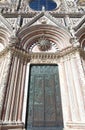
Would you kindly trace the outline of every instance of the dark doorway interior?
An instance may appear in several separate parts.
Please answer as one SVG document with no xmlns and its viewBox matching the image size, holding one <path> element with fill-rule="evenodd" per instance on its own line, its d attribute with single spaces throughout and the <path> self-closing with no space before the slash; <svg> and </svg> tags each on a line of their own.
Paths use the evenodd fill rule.
<svg viewBox="0 0 85 130">
<path fill-rule="evenodd" d="M 61 130 L 63 127 L 63 122 L 62 111 L 61 100 L 60 89 L 59 78 L 58 65 L 31 65 L 30 68 L 30 75 L 28 95 L 27 113 L 26 124 L 27 130 L 56 130 L 58 127 L 58 130 Z"/>
</svg>

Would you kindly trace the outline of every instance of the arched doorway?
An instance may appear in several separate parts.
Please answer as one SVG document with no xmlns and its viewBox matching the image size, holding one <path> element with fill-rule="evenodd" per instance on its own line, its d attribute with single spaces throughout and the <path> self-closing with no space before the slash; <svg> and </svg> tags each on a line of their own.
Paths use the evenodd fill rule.
<svg viewBox="0 0 85 130">
<path fill-rule="evenodd" d="M 26 110 L 26 103 L 28 99 L 28 104 L 27 104 L 27 113 L 26 113 L 26 128 L 27 130 L 55 130 L 55 129 L 58 130 L 63 128 L 63 117 L 66 119 L 64 120 L 64 125 L 66 120 L 67 121 L 67 110 L 66 107 L 64 107 L 64 102 L 66 98 L 65 98 L 65 95 L 63 95 L 63 88 L 66 86 L 63 80 L 65 79 L 62 77 L 63 76 L 62 73 L 64 73 L 64 70 L 62 69 L 63 64 L 62 63 L 61 52 L 65 48 L 71 46 L 69 40 L 70 40 L 70 36 L 69 33 L 65 30 L 59 27 L 56 27 L 52 25 L 36 25 L 30 27 L 28 25 L 26 27 L 22 28 L 18 34 L 18 35 L 22 39 L 20 44 L 23 50 L 24 50 L 29 53 L 28 56 L 29 56 L 28 65 L 27 65 L 27 70 L 26 70 L 26 81 L 25 81 L 25 89 L 26 90 L 24 95 L 23 114 L 22 116 L 23 117 L 23 121 L 25 119 L 25 113 L 24 110 Z M 46 110 L 48 109 L 47 108 L 46 105 L 48 106 L 50 106 L 50 104 L 49 105 L 45 102 L 47 99 L 46 97 L 47 95 L 45 95 L 47 93 L 45 91 L 46 88 L 45 86 L 47 82 L 47 77 L 51 77 L 52 80 L 52 78 L 51 75 L 49 75 L 49 73 L 46 73 L 46 76 L 42 75 L 42 73 L 40 74 L 41 76 L 38 79 L 36 79 L 38 76 L 37 76 L 37 73 L 35 75 L 35 80 L 34 79 L 31 81 L 31 74 L 34 74 L 31 72 L 32 67 L 36 68 L 34 71 L 40 72 L 38 71 L 38 65 L 41 66 L 40 68 L 42 68 L 43 65 L 45 65 L 45 71 L 47 67 L 47 63 L 49 67 L 49 71 L 51 66 L 53 65 L 53 68 L 55 65 L 53 65 L 53 64 L 58 64 L 59 66 L 60 84 L 58 88 L 59 88 L 59 92 L 58 93 L 59 95 L 57 95 L 57 93 L 55 93 L 55 97 L 52 99 L 52 103 L 54 103 L 53 106 L 55 106 L 55 107 L 53 107 L 55 111 L 55 112 L 53 111 L 53 112 L 55 116 L 49 120 L 48 119 L 47 116 L 50 115 L 50 114 L 47 115 Z M 42 88 L 43 90 L 42 90 L 43 93 L 40 94 L 44 96 L 39 97 L 39 99 L 41 99 L 41 97 L 43 97 L 42 101 L 43 101 L 43 107 L 41 106 L 42 105 L 37 103 L 37 106 L 35 101 L 35 96 L 34 97 L 32 101 L 33 103 L 30 111 L 30 90 L 32 89 L 32 91 L 35 89 L 36 85 L 38 85 L 38 88 Z M 59 108 L 59 112 L 58 112 L 58 106 L 57 106 L 56 95 L 59 98 L 60 108 Z M 28 98 L 26 93 L 28 88 L 28 79 L 30 77 L 30 81 L 29 82 Z M 66 112 L 63 112 L 63 117 L 62 117 L 61 96 L 62 96 L 62 106 L 63 106 L 63 111 L 65 110 Z M 57 88 L 55 88 L 55 86 L 53 86 L 53 92 L 55 92 L 54 90 L 57 90 Z M 29 66 L 31 64 L 31 66 L 30 66 L 30 76 L 27 75 L 29 74 Z M 58 80 L 59 83 L 59 78 L 56 80 L 55 81 L 51 81 L 54 82 L 55 85 L 57 80 Z M 36 110 L 36 107 L 37 107 L 37 109 L 39 109 L 42 108 L 41 111 L 39 112 L 39 110 Z M 33 84 L 33 89 L 31 88 L 30 82 L 31 84 Z M 61 88 L 61 92 L 62 93 L 60 97 L 60 88 Z M 32 95 L 35 95 L 35 92 L 32 93 Z M 56 71 L 57 76 L 58 75 L 58 71 Z M 58 117 L 58 114 L 60 114 L 61 116 Z M 57 69 L 58 70 L 58 66 L 56 65 Z M 48 82 L 48 84 L 50 84 L 51 82 Z M 52 64 L 52 65 L 49 66 L 49 64 Z M 47 88 L 48 90 L 50 87 Z M 37 64 L 37 65 L 34 65 L 34 64 Z M 39 92 L 37 92 L 40 95 Z M 59 123 L 59 120 L 61 123 Z M 51 73 L 50 74 L 53 72 L 51 71 Z M 42 83 L 40 84 L 41 81 Z M 39 86 L 39 84 L 41 85 Z M 67 95 L 66 97 L 68 97 Z M 38 115 L 37 117 L 36 115 Z M 34 82 L 37 81 L 37 82 Z M 65 89 L 64 92 L 66 89 Z M 41 103 L 41 100 L 40 100 Z M 50 30 L 49 29 L 50 28 Z M 43 111 L 42 110 L 43 109 Z"/>
<path fill-rule="evenodd" d="M 31 64 L 30 67 L 30 77 L 29 81 L 28 98 L 27 111 L 26 126 L 27 130 L 54 130 L 58 128 L 58 129 L 62 129 L 63 128 L 63 124 L 62 109 L 61 102 L 60 87 L 59 80 L 58 65 L 53 64 L 40 64 L 34 65 L 36 64 Z"/>
</svg>

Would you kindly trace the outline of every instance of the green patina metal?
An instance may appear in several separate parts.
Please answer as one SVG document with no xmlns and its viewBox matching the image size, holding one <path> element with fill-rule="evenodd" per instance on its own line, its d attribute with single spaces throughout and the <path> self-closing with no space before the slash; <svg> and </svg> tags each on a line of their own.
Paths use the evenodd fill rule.
<svg viewBox="0 0 85 130">
<path fill-rule="evenodd" d="M 29 92 L 28 114 L 27 123 L 27 129 L 32 128 L 34 130 L 33 128 L 36 127 L 59 127 L 63 126 L 62 110 L 61 103 L 60 89 L 59 78 L 58 66 L 56 65 L 31 65 L 30 69 L 30 73 Z"/>
</svg>

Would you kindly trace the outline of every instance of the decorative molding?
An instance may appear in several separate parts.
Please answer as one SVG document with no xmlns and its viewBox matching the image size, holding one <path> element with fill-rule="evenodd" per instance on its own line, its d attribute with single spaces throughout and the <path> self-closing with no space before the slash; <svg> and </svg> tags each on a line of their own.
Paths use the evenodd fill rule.
<svg viewBox="0 0 85 130">
<path fill-rule="evenodd" d="M 67 122 L 67 126 L 70 128 L 74 129 L 78 129 L 85 130 L 85 122 L 81 123 L 82 122 Z"/>
<path fill-rule="evenodd" d="M 20 130 L 24 130 L 25 127 L 23 123 L 22 122 L 16 123 L 18 122 L 2 122 L 4 123 L 0 123 L 0 127 L 1 129 L 0 130 L 4 129 L 7 130 L 16 130 L 14 129 Z"/>
<path fill-rule="evenodd" d="M 68 47 L 60 51 L 53 53 L 44 53 L 46 52 L 42 53 L 44 52 L 36 53 L 30 53 L 20 48 L 18 48 L 14 46 L 9 46 L 7 47 L 1 52 L 0 53 L 0 58 L 4 56 L 10 51 L 10 53 L 11 53 L 16 56 L 18 55 L 20 57 L 25 59 L 23 60 L 27 59 L 26 60 L 28 59 L 28 61 L 32 59 L 44 59 L 42 60 L 47 59 L 56 59 L 60 58 L 69 57 L 70 56 L 71 58 L 72 54 L 74 58 L 76 55 L 75 51 L 76 52 L 77 52 L 84 56 L 85 55 L 85 51 L 81 48 L 79 46 L 73 47 L 74 46 Z"/>
<path fill-rule="evenodd" d="M 79 28 L 80 30 L 80 28 L 85 22 L 85 15 L 83 15 L 80 20 L 78 20 L 76 24 L 73 28 L 76 32 Z"/>
</svg>

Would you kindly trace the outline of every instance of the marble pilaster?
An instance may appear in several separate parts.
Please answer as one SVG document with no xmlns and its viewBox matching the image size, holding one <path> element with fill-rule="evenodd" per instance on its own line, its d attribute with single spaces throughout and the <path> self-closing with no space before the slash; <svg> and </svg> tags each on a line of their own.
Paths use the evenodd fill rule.
<svg viewBox="0 0 85 130">
<path fill-rule="evenodd" d="M 12 56 L 11 52 L 8 52 L 3 58 L 1 68 L 1 73 L 0 71 L 1 75 L 0 80 L 1 78 L 0 85 L 0 117 L 1 119 L 1 114 L 4 101 L 5 94 L 6 88 L 8 77 L 10 67 Z"/>
</svg>

